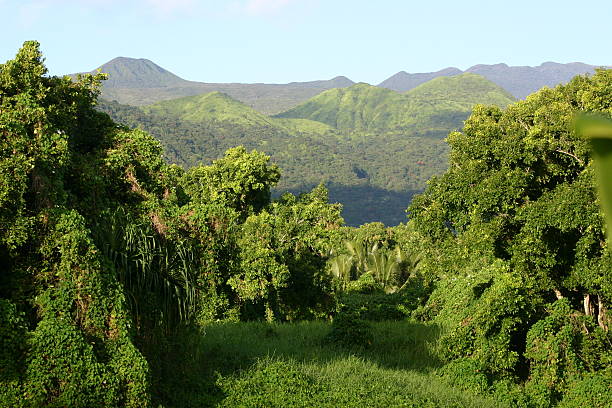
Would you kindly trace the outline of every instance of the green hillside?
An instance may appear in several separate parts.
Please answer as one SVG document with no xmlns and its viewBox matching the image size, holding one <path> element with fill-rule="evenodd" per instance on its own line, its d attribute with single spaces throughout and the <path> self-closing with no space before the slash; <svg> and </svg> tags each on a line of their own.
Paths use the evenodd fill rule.
<svg viewBox="0 0 612 408">
<path fill-rule="evenodd" d="M 436 78 L 404 94 L 362 83 L 343 89 L 335 89 L 324 92 L 308 101 L 277 116 L 284 118 L 305 118 L 322 122 L 340 129 L 376 130 L 381 129 L 410 129 L 422 131 L 428 129 L 452 129 L 461 125 L 461 121 L 467 117 L 473 105 L 478 103 L 491 104 L 504 107 L 513 102 L 514 98 L 500 87 L 478 75 L 472 74 L 462 74 L 457 76 Z"/>
<path fill-rule="evenodd" d="M 216 91 L 211 93 L 165 101 L 140 108 L 144 113 L 160 116 L 171 116 L 180 120 L 199 123 L 220 122 L 242 127 L 270 127 L 282 132 L 295 133 L 322 134 L 332 131 L 331 127 L 323 123 L 307 119 L 274 118 L 263 114 L 223 93 Z"/>
<path fill-rule="evenodd" d="M 391 123 L 390 119 L 397 115 L 396 109 L 400 109 L 405 98 L 396 92 L 362 83 L 347 88 L 327 90 L 304 103 L 283 113 L 276 115 L 276 117 L 287 118 L 305 118 L 322 122 L 339 129 L 366 129 L 390 127 Z"/>
<path fill-rule="evenodd" d="M 282 177 L 274 193 L 305 191 L 322 182 L 328 186 L 331 199 L 344 205 L 343 215 L 348 225 L 359 225 L 366 222 L 379 221 L 392 225 L 406 220 L 405 209 L 413 194 L 423 189 L 428 179 L 443 172 L 447 166 L 447 146 L 443 139 L 451 130 L 459 128 L 476 102 L 507 106 L 513 98 L 500 88 L 478 75 L 465 74 L 456 77 L 435 79 L 404 94 L 362 83 L 346 88 L 326 91 L 296 108 L 275 117 L 265 115 L 223 93 L 217 92 L 165 101 L 139 108 L 112 103 L 102 103 L 100 108 L 110 114 L 113 119 L 132 127 L 139 127 L 151 133 L 163 143 L 167 160 L 185 167 L 210 163 L 229 148 L 238 145 L 264 152 L 281 168 Z"/>
<path fill-rule="evenodd" d="M 164 156 L 167 161 L 188 168 L 201 163 L 208 164 L 219 157 L 230 147 L 244 145 L 248 150 L 256 149 L 271 156 L 271 160 L 279 165 L 283 176 L 273 192 L 278 195 L 285 191 L 298 192 L 305 191 L 322 182 L 329 187 L 330 200 L 344 204 L 343 216 L 349 225 L 359 225 L 366 222 L 381 221 L 388 225 L 394 225 L 405 220 L 405 209 L 414 193 L 422 190 L 427 179 L 436 174 L 440 174 L 446 168 L 447 146 L 442 139 L 410 135 L 403 132 L 383 132 L 373 133 L 336 130 L 325 124 L 305 119 L 286 119 L 268 118 L 269 122 L 259 125 L 245 125 L 247 121 L 215 120 L 189 121 L 170 114 L 165 111 L 145 113 L 141 108 L 100 100 L 97 108 L 107 113 L 115 120 L 132 128 L 142 128 L 156 137 L 164 147 Z M 257 118 L 257 112 L 247 112 L 247 118 Z M 235 102 L 229 101 L 230 105 L 236 107 Z"/>
<path fill-rule="evenodd" d="M 450 106 L 463 107 L 467 104 L 471 105 L 476 104 L 493 104 L 498 106 L 505 107 L 516 99 L 508 92 L 499 86 L 479 75 L 470 73 L 463 73 L 465 74 L 447 77 L 439 77 L 420 85 L 404 93 L 414 101 L 418 101 L 439 104 L 449 104 Z"/>
<path fill-rule="evenodd" d="M 142 108 L 145 113 L 153 113 L 159 115 L 171 115 L 182 120 L 197 122 L 216 120 L 217 121 L 227 121 L 246 126 L 264 126 L 271 125 L 271 121 L 269 117 L 258 112 L 246 105 L 238 101 L 223 93 L 217 91 L 201 95 L 187 97 L 161 102 L 148 106 Z"/>
</svg>

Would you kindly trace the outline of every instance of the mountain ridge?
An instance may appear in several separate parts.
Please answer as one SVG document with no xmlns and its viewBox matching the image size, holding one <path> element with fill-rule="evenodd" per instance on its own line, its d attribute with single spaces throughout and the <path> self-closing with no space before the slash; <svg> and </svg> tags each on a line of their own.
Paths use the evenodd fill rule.
<svg viewBox="0 0 612 408">
<path fill-rule="evenodd" d="M 602 65 L 591 65 L 580 62 L 558 63 L 549 61 L 536 66 L 510 66 L 505 63 L 489 64 L 476 64 L 463 71 L 453 67 L 446 68 L 437 72 L 409 74 L 405 71 L 401 71 L 381 82 L 378 86 L 401 92 L 409 91 L 421 83 L 422 78 L 434 79 L 438 77 L 459 75 L 463 73 L 472 73 L 481 75 L 500 86 L 509 92 L 516 98 L 521 99 L 545 86 L 552 87 L 567 82 L 576 75 L 593 74 L 598 67 L 607 68 Z"/>
<path fill-rule="evenodd" d="M 102 65 L 91 73 L 101 71 L 109 74 L 109 79 L 103 83 L 101 96 L 105 99 L 135 106 L 149 105 L 157 102 L 218 91 L 226 94 L 265 114 L 278 114 L 286 111 L 329 89 L 350 87 L 356 83 L 350 79 L 341 75 L 330 79 L 280 84 L 258 83 L 211 83 L 192 81 L 181 78 L 151 61 L 143 58 L 117 57 Z M 567 82 L 575 75 L 593 73 L 598 66 L 577 62 L 563 64 L 549 61 L 536 66 L 510 66 L 504 63 L 492 64 L 476 64 L 463 71 L 454 67 L 445 68 L 438 71 L 412 74 L 401 70 L 376 86 L 400 92 L 406 92 L 432 79 L 440 77 L 449 77 L 467 73 L 479 74 L 500 86 L 517 98 L 520 99 L 544 86 L 552 87 Z"/>
<path fill-rule="evenodd" d="M 282 84 L 253 83 L 249 84 L 237 83 L 210 83 L 185 80 L 147 59 L 141 58 L 117 57 L 89 72 L 94 73 L 101 72 L 109 74 L 108 79 L 102 83 L 101 98 L 111 101 L 115 100 L 123 104 L 142 106 L 162 101 L 203 94 L 218 91 L 226 94 L 239 101 L 244 103 L 265 114 L 273 114 L 283 111 L 304 101 L 327 89 L 350 86 L 355 82 L 344 76 L 339 76 L 326 80 L 320 80 Z M 69 75 L 75 77 L 77 73 Z"/>
<path fill-rule="evenodd" d="M 465 119 L 475 103 L 494 104 L 504 107 L 515 101 L 512 95 L 494 83 L 479 75 L 470 73 L 466 73 L 456 76 L 435 78 L 405 93 L 399 93 L 392 90 L 363 83 L 359 83 L 347 88 L 327 90 L 305 102 L 287 111 L 273 116 L 280 118 L 300 118 L 318 121 L 339 129 L 377 130 L 404 129 L 411 128 L 418 124 L 428 128 L 436 128 L 436 121 L 444 122 L 446 131 L 451 130 Z"/>
</svg>

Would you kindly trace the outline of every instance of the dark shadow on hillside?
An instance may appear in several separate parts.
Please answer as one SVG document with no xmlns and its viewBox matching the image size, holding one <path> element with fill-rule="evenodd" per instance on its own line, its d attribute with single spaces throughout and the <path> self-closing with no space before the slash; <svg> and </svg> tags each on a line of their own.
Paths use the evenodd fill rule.
<svg viewBox="0 0 612 408">
<path fill-rule="evenodd" d="M 400 192 L 392 191 L 369 185 L 348 186 L 337 184 L 328 185 L 330 202 L 338 202 L 343 204 L 343 210 L 342 214 L 347 225 L 352 226 L 357 226 L 371 222 L 381 222 L 388 226 L 394 226 L 407 221 L 406 210 L 414 195 L 420 193 L 420 191 L 410 191 Z"/>
<path fill-rule="evenodd" d="M 410 203 L 413 196 L 423 191 L 417 190 L 409 190 L 401 192 L 388 190 L 366 184 L 358 185 L 346 185 L 334 183 L 325 184 L 329 191 L 329 203 L 341 203 L 343 207 L 342 215 L 345 221 L 346 225 L 355 227 L 372 222 L 381 222 L 388 226 L 394 226 L 407 221 L 406 210 Z M 299 189 L 292 189 L 290 193 L 297 194 L 309 191 L 315 186 L 305 186 Z M 275 192 L 274 196 L 278 196 L 278 192 Z"/>
</svg>

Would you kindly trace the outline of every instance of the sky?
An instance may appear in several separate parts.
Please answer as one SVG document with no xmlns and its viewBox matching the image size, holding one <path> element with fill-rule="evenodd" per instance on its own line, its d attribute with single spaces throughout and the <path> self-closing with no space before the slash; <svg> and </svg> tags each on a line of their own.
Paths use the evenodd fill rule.
<svg viewBox="0 0 612 408">
<path fill-rule="evenodd" d="M 343 75 L 357 82 L 379 83 L 400 70 L 412 73 L 436 71 L 451 66 L 466 69 L 475 64 L 537 65 L 547 61 L 566 63 L 578 61 L 596 65 L 612 65 L 610 20 L 612 16 L 612 1 L 522 0 L 453 1 L 441 0 L 146 0 L 0 0 L 0 62 L 11 59 L 25 40 L 40 41 L 50 75 L 89 71 L 118 56 L 148 59 L 185 79 L 206 82 L 279 83 L 325 79 Z"/>
</svg>

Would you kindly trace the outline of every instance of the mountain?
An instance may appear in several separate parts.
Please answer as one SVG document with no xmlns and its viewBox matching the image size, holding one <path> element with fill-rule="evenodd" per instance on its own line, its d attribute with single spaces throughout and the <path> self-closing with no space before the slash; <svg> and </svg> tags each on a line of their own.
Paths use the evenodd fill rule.
<svg viewBox="0 0 612 408">
<path fill-rule="evenodd" d="M 100 109 L 108 113 L 117 121 L 132 127 L 142 127 L 161 141 L 168 161 L 186 167 L 210 162 L 221 156 L 226 149 L 238 145 L 264 152 L 281 167 L 282 177 L 274 193 L 305 191 L 322 182 L 328 186 L 331 199 L 344 205 L 343 215 L 348 225 L 359 225 L 366 222 L 379 221 L 392 225 L 405 221 L 405 210 L 413 194 L 423 189 L 427 180 L 446 169 L 448 147 L 443 139 L 451 130 L 459 128 L 474 103 L 496 103 L 504 107 L 514 99 L 501 88 L 480 76 L 473 74 L 463 74 L 458 76 L 437 78 L 421 85 L 404 94 L 362 83 L 346 88 L 329 90 L 280 115 L 268 116 L 224 93 L 217 92 L 165 101 L 142 107 L 136 107 L 101 101 Z"/>
<path fill-rule="evenodd" d="M 476 65 L 464 71 L 454 68 L 447 68 L 436 72 L 412 74 L 401 71 L 382 82 L 378 86 L 401 92 L 408 91 L 425 82 L 434 78 L 459 75 L 463 72 L 481 75 L 491 81 L 500 86 L 517 98 L 521 99 L 545 86 L 552 87 L 567 82 L 572 78 L 577 75 L 594 73 L 597 66 L 577 62 L 565 64 L 546 62 L 537 67 L 523 66 L 509 66 L 503 63 L 490 65 Z"/>
<path fill-rule="evenodd" d="M 101 97 L 110 101 L 115 100 L 123 104 L 138 106 L 149 105 L 160 101 L 210 93 L 216 91 L 224 93 L 237 100 L 263 113 L 270 114 L 279 113 L 303 102 L 325 90 L 353 85 L 352 81 L 345 77 L 339 76 L 332 79 L 306 82 L 293 82 L 289 84 L 272 84 L 206 83 L 185 80 L 146 59 L 139 59 L 120 57 L 107 62 L 91 73 L 99 71 L 109 74 L 109 79 L 103 83 Z"/>
<path fill-rule="evenodd" d="M 523 98 L 545 86 L 552 87 L 562 83 L 567 83 L 572 78 L 577 75 L 594 73 L 597 66 L 589 65 L 582 63 L 573 63 L 563 64 L 551 62 L 546 62 L 537 67 L 521 66 L 509 66 L 505 64 L 485 65 L 476 65 L 465 71 L 481 75 L 501 86 L 518 98 Z"/>
<path fill-rule="evenodd" d="M 401 92 L 404 92 L 412 89 L 419 85 L 438 77 L 445 76 L 450 76 L 457 75 L 463 72 L 457 68 L 451 67 L 436 72 L 426 73 L 419 73 L 411 74 L 404 71 L 401 71 L 382 82 L 377 86 Z"/>
<path fill-rule="evenodd" d="M 104 88 L 151 88 L 168 87 L 187 86 L 189 82 L 177 76 L 152 62 L 146 59 L 138 59 L 122 57 L 118 57 L 104 64 L 96 69 L 92 73 L 99 71 L 108 74 L 108 78 L 104 83 Z"/>
<path fill-rule="evenodd" d="M 330 80 L 324 80 L 304 82 L 292 82 L 286 85 L 299 87 L 312 88 L 323 88 L 327 89 L 348 87 L 356 83 L 344 76 L 337 76 Z"/>
<path fill-rule="evenodd" d="M 514 98 L 503 89 L 481 76 L 469 73 L 450 77 L 438 77 L 403 94 L 391 90 L 362 83 L 346 88 L 326 91 L 306 102 L 276 116 L 283 118 L 302 118 L 322 122 L 338 129 L 376 130 L 385 129 L 389 130 L 413 128 L 418 125 L 422 131 L 428 128 L 442 128 L 446 132 L 460 126 L 462 120 L 466 119 L 473 105 L 477 103 L 494 104 L 504 107 L 513 102 Z"/>
</svg>

